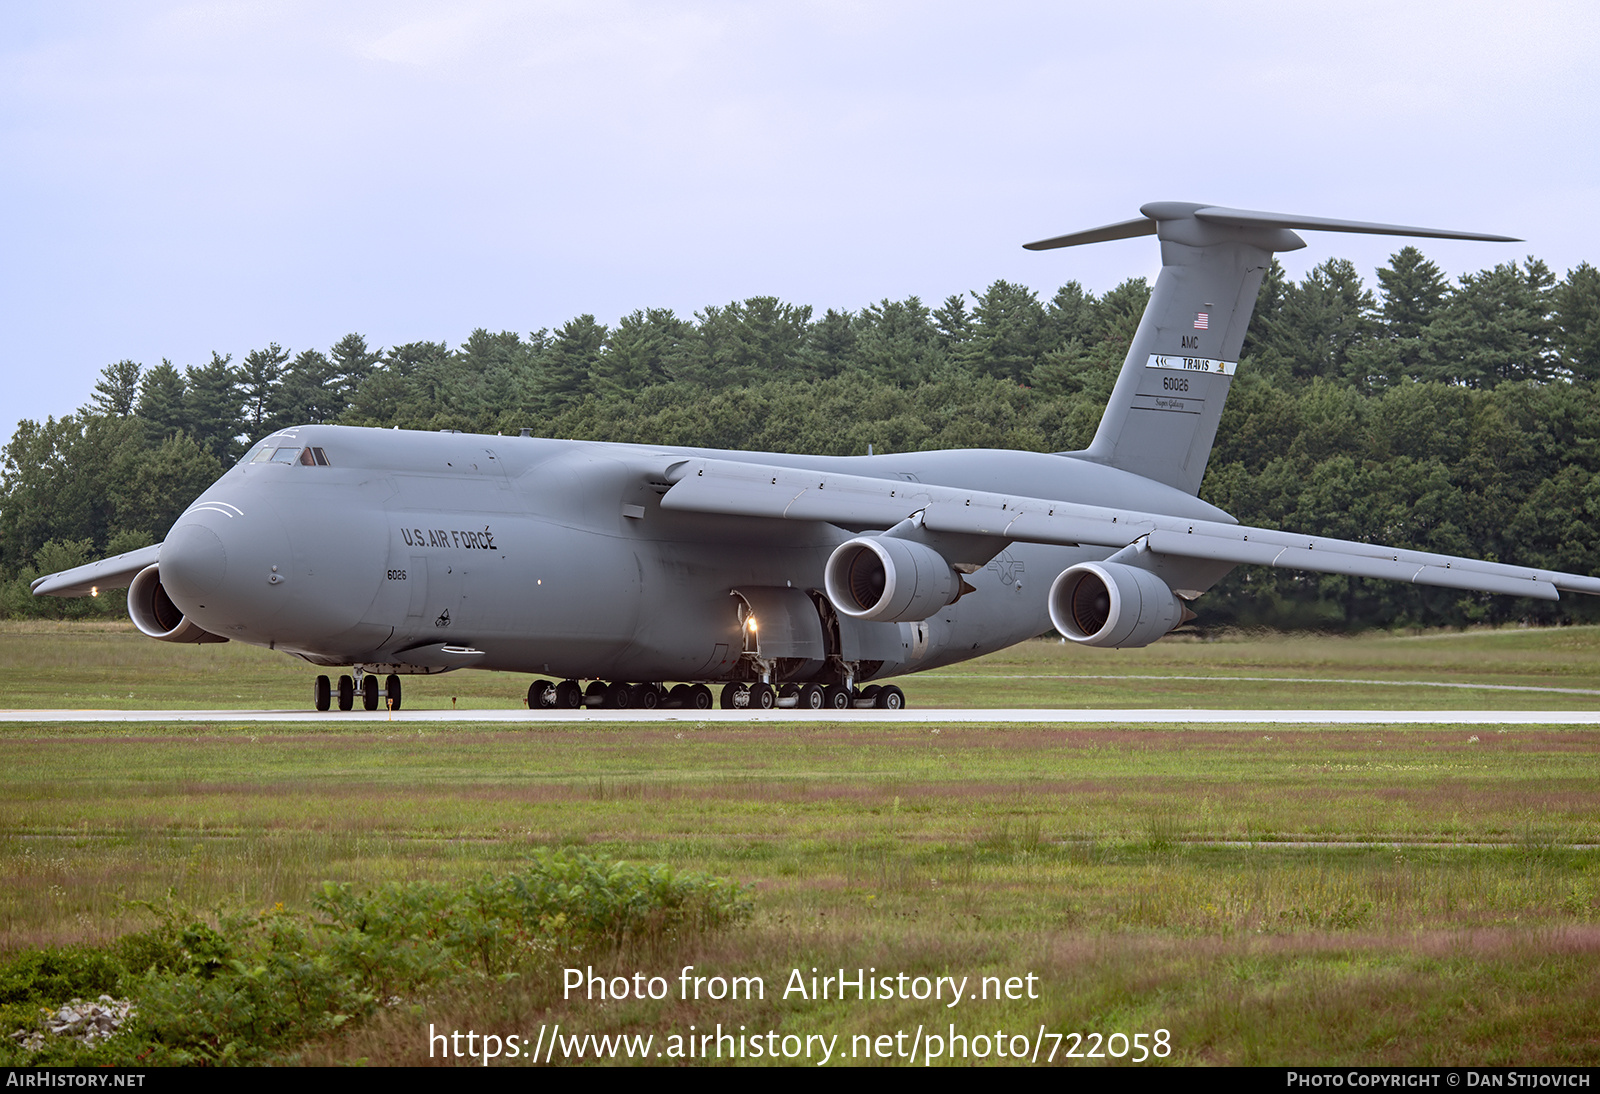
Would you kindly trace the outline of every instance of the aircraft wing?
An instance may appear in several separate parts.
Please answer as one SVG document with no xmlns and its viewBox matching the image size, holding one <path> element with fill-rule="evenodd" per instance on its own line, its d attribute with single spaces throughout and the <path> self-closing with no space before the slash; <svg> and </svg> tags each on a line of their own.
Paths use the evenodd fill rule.
<svg viewBox="0 0 1600 1094">
<path fill-rule="evenodd" d="M 35 579 L 30 587 L 34 596 L 78 597 L 89 595 L 96 589 L 125 588 L 141 570 L 158 561 L 160 545 L 157 544 Z"/>
<path fill-rule="evenodd" d="M 1218 522 L 918 483 L 697 457 L 671 465 L 665 477 L 673 484 L 661 499 L 663 508 L 741 516 L 823 521 L 850 527 L 888 528 L 920 512 L 920 523 L 930 531 L 993 538 L 996 552 L 1008 541 L 1121 548 L 1142 542 L 1148 550 L 1174 556 L 1374 578 L 1558 601 L 1560 591 L 1600 595 L 1600 578 Z"/>
</svg>

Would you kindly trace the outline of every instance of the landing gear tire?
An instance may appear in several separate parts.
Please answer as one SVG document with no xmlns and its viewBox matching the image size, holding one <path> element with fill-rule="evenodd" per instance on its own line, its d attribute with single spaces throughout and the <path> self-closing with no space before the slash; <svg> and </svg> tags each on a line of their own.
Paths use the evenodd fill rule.
<svg viewBox="0 0 1600 1094">
<path fill-rule="evenodd" d="M 342 711 L 349 711 L 353 709 L 355 692 L 353 678 L 348 675 L 341 675 L 337 682 L 337 695 L 338 709 Z"/>
<path fill-rule="evenodd" d="M 542 709 L 551 699 L 548 694 L 556 685 L 547 680 L 537 680 L 529 686 L 527 694 L 527 707 L 531 710 Z"/>
<path fill-rule="evenodd" d="M 314 686 L 314 708 L 320 712 L 327 712 L 331 706 L 331 687 L 329 677 L 322 675 L 315 677 Z"/>
<path fill-rule="evenodd" d="M 606 705 L 607 685 L 603 682 L 597 680 L 590 683 L 583 693 L 583 706 L 602 707 Z"/>
<path fill-rule="evenodd" d="M 686 684 L 679 684 L 670 689 L 667 699 L 667 705 L 680 708 L 692 708 L 691 694 L 694 688 Z"/>
<path fill-rule="evenodd" d="M 901 710 L 905 708 L 906 703 L 903 691 L 896 686 L 891 685 L 882 687 L 875 698 L 874 704 L 876 708 L 890 710 Z"/>
<path fill-rule="evenodd" d="M 713 698 L 710 688 L 702 684 L 696 684 L 691 687 L 689 699 L 684 705 L 690 709 L 709 710 L 713 704 Z"/>
<path fill-rule="evenodd" d="M 796 707 L 802 710 L 820 710 L 824 708 L 826 696 L 824 687 L 817 684 L 806 684 L 799 689 Z"/>
<path fill-rule="evenodd" d="M 577 681 L 565 680 L 556 685 L 553 690 L 554 701 L 553 705 L 556 709 L 567 710 L 580 709 L 584 704 L 584 693 Z"/>
<path fill-rule="evenodd" d="M 866 703 L 870 706 L 876 707 L 877 703 L 877 697 L 883 689 L 880 685 L 870 685 L 858 691 L 857 699 Z"/>
<path fill-rule="evenodd" d="M 776 705 L 776 690 L 768 683 L 757 683 L 750 687 L 748 698 L 748 709 L 770 710 Z"/>
<path fill-rule="evenodd" d="M 605 706 L 616 709 L 628 709 L 635 705 L 636 694 L 632 685 L 621 682 L 612 682 L 605 692 L 606 700 Z"/>
<path fill-rule="evenodd" d="M 720 702 L 722 709 L 741 709 L 747 706 L 749 687 L 742 683 L 732 683 L 724 686 L 721 693 Z"/>
<path fill-rule="evenodd" d="M 402 690 L 400 676 L 393 674 L 386 676 L 384 691 L 384 698 L 390 711 L 397 711 L 401 709 L 402 701 Z"/>
<path fill-rule="evenodd" d="M 634 705 L 640 708 L 649 710 L 656 709 L 663 704 L 661 694 L 655 684 L 641 684 L 636 686 L 634 697 Z"/>
<path fill-rule="evenodd" d="M 367 673 L 363 677 L 361 689 L 363 710 L 374 711 L 379 708 L 379 689 L 377 677 Z"/>
<path fill-rule="evenodd" d="M 824 688 L 824 708 L 835 710 L 845 710 L 850 708 L 852 700 L 850 689 L 840 685 L 831 685 Z"/>
</svg>

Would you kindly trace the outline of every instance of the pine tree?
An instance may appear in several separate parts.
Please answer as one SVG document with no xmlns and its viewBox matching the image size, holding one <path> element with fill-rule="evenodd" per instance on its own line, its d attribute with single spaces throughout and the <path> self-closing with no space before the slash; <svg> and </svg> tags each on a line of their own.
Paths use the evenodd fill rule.
<svg viewBox="0 0 1600 1094">
<path fill-rule="evenodd" d="M 382 359 L 382 352 L 369 350 L 363 336 L 353 332 L 341 338 L 331 349 L 329 353 L 337 386 L 337 397 L 342 402 L 334 418 L 353 402 L 357 391 Z"/>
<path fill-rule="evenodd" d="M 107 416 L 127 417 L 133 414 L 137 399 L 142 366 L 131 360 L 125 359 L 104 368 L 90 401 L 94 411 Z"/>
<path fill-rule="evenodd" d="M 1049 326 L 1045 311 L 1031 289 L 998 279 L 981 296 L 974 293 L 973 332 L 959 352 L 959 360 L 971 371 L 1021 383 L 1028 377 L 1049 346 Z"/>
<path fill-rule="evenodd" d="M 940 307 L 934 310 L 932 317 L 942 343 L 947 350 L 957 349 L 967 341 L 971 334 L 972 326 L 971 317 L 967 310 L 965 297 L 959 294 L 949 295 Z"/>
<path fill-rule="evenodd" d="M 217 459 L 226 463 L 239 456 L 241 446 L 236 438 L 246 430 L 243 415 L 243 400 L 238 373 L 230 365 L 231 355 L 222 355 L 213 351 L 211 363 L 200 367 L 189 366 L 185 368 L 184 416 L 190 434 L 199 445 Z"/>
<path fill-rule="evenodd" d="M 1554 292 L 1554 319 L 1557 330 L 1556 338 L 1562 367 L 1575 378 L 1593 381 L 1600 380 L 1600 271 L 1586 262 L 1571 270 Z"/>
<path fill-rule="evenodd" d="M 168 359 L 163 359 L 162 364 L 146 371 L 140 381 L 136 415 L 145 425 L 147 435 L 154 444 L 165 437 L 188 428 L 188 422 L 185 412 L 185 385 L 183 377 Z"/>
<path fill-rule="evenodd" d="M 1463 275 L 1423 333 L 1423 357 L 1419 371 L 1424 379 L 1488 389 L 1504 381 L 1549 380 L 1557 367 L 1554 347 L 1555 325 L 1552 319 L 1554 276 L 1543 262 L 1530 256 L 1522 269 L 1513 261 L 1476 274 Z"/>
<path fill-rule="evenodd" d="M 339 391 L 333 364 L 321 351 L 307 349 L 295 356 L 285 369 L 271 399 L 269 419 L 275 426 L 283 426 L 333 422 L 344 409 L 344 401 Z"/>
<path fill-rule="evenodd" d="M 274 404 L 277 387 L 281 381 L 290 354 L 273 341 L 266 349 L 253 350 L 246 357 L 238 373 L 240 392 L 244 402 L 244 421 L 252 438 L 260 436 L 270 428 L 271 411 Z"/>
<path fill-rule="evenodd" d="M 669 309 L 652 309 L 634 312 L 620 320 L 616 327 L 606 334 L 602 351 L 590 368 L 591 386 L 597 394 L 632 395 L 647 387 L 669 382 L 694 335 L 692 324 L 679 318 Z"/>
</svg>

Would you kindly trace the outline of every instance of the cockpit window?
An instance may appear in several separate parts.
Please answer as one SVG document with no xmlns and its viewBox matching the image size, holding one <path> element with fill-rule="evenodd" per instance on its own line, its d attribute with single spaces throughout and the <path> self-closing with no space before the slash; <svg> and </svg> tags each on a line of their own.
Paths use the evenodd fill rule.
<svg viewBox="0 0 1600 1094">
<path fill-rule="evenodd" d="M 254 464 L 268 462 L 286 464 L 298 464 L 306 466 L 331 466 L 323 448 L 317 447 L 282 447 L 262 446 L 249 461 Z"/>
</svg>

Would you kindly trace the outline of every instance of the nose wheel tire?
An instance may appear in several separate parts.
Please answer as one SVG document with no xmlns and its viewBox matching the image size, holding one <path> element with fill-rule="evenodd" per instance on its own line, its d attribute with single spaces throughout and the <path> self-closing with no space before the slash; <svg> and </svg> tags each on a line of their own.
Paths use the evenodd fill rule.
<svg viewBox="0 0 1600 1094">
<path fill-rule="evenodd" d="M 353 709 L 355 692 L 353 677 L 346 675 L 341 675 L 338 679 L 337 687 L 338 707 L 339 711 L 349 711 Z"/>
<path fill-rule="evenodd" d="M 397 711 L 401 709 L 401 682 L 398 675 L 390 674 L 385 680 L 384 698 L 390 711 Z"/>
<path fill-rule="evenodd" d="M 375 675 L 368 674 L 363 677 L 361 692 L 363 709 L 367 711 L 376 711 L 379 707 L 380 700 L 378 679 Z"/>
<path fill-rule="evenodd" d="M 314 685 L 314 709 L 320 712 L 327 712 L 331 706 L 331 686 L 329 678 L 325 675 L 320 675 L 315 678 Z"/>
</svg>

